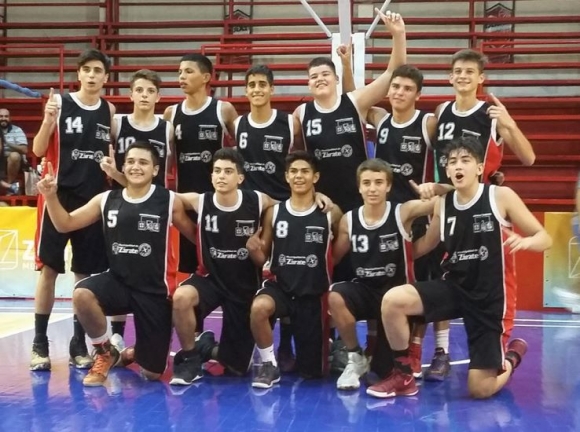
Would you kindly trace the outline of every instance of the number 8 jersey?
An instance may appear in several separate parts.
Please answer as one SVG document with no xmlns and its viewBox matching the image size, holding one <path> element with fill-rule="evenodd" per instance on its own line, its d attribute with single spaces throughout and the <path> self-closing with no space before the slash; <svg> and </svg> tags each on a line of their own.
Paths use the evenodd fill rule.
<svg viewBox="0 0 580 432">
<path fill-rule="evenodd" d="M 405 232 L 400 215 L 401 205 L 394 205 L 387 201 L 385 212 L 381 220 L 370 226 L 364 220 L 363 211 L 364 205 L 347 213 L 347 219 L 349 235 L 351 242 L 351 251 L 350 256 L 352 268 L 357 280 L 371 287 L 377 288 L 392 287 L 408 283 L 414 282 L 412 251 L 412 238 Z"/>
</svg>

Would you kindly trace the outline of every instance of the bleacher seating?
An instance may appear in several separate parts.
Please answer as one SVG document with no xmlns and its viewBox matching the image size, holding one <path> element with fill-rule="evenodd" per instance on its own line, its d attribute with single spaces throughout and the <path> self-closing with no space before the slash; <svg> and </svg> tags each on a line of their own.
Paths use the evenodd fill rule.
<svg viewBox="0 0 580 432">
<path fill-rule="evenodd" d="M 70 7 L 104 8 L 103 21 L 53 22 L 9 21 L 0 24 L 0 49 L 4 57 L 0 64 L 0 76 L 17 76 L 19 85 L 46 92 L 51 87 L 63 91 L 75 90 L 76 84 L 74 59 L 83 48 L 91 45 L 103 50 L 114 59 L 113 72 L 107 86 L 107 95 L 120 112 L 130 112 L 131 104 L 127 97 L 121 95 L 127 86 L 126 75 L 142 67 L 151 67 L 165 76 L 163 90 L 177 88 L 177 62 L 189 43 L 216 63 L 212 86 L 221 94 L 232 101 L 240 113 L 248 111 L 246 100 L 236 88 L 243 85 L 243 73 L 250 64 L 237 62 L 241 53 L 252 62 L 267 61 L 275 72 L 277 87 L 291 88 L 293 93 L 274 97 L 274 106 L 290 112 L 307 97 L 305 65 L 310 57 L 330 54 L 330 42 L 308 16 L 249 19 L 242 24 L 252 29 L 252 34 L 232 34 L 231 29 L 240 22 L 233 18 L 222 20 L 169 20 L 132 22 L 125 18 L 135 3 L 105 1 L 90 3 L 65 3 Z M 569 72 L 580 70 L 580 32 L 561 31 L 558 26 L 578 22 L 577 6 L 571 3 L 569 15 L 549 16 L 544 15 L 504 17 L 500 21 L 521 25 L 524 30 L 499 33 L 484 32 L 483 25 L 498 20 L 475 15 L 483 0 L 450 0 L 456 3 L 470 3 L 465 16 L 428 18 L 406 14 L 409 59 L 426 73 L 425 86 L 444 96 L 435 96 L 432 91 L 419 102 L 419 107 L 432 110 L 439 103 L 449 98 L 448 61 L 451 54 L 467 45 L 480 48 L 488 55 L 509 54 L 517 57 L 514 63 L 491 63 L 487 68 L 490 76 L 485 84 L 486 88 L 493 87 L 534 146 L 537 157 L 534 167 L 522 167 L 507 148 L 503 168 L 507 184 L 514 188 L 534 210 L 571 210 L 580 157 L 580 96 L 539 97 L 501 97 L 502 89 L 543 87 L 548 95 L 554 89 L 580 85 L 580 79 Z M 13 121 L 25 130 L 31 143 L 42 117 L 42 101 L 18 98 L 4 90 L 0 103 L 11 110 Z M 366 48 L 373 60 L 367 66 L 367 81 L 385 67 L 388 35 L 380 29 L 372 36 L 380 41 Z M 0 197 L 12 205 L 35 204 L 34 197 Z M 177 92 L 162 98 L 158 112 L 181 99 Z M 51 31 L 49 37 L 23 36 L 22 29 Z M 227 3 L 231 13 L 233 2 L 209 2 L 197 2 L 199 7 L 222 7 Z M 298 2 L 255 0 L 254 5 L 285 5 Z M 369 19 L 352 15 L 355 28 L 369 24 Z M 327 26 L 337 29 L 338 17 L 321 17 Z M 552 25 L 553 31 L 529 31 L 534 25 Z M 436 47 L 421 42 L 435 39 L 446 42 Z M 312 5 L 336 4 L 335 0 L 315 0 Z M 60 7 L 65 2 L 46 2 L 45 7 Z M 8 3 L 7 8 L 26 8 L 25 4 Z M 140 5 L 162 8 L 157 2 L 145 2 Z M 170 48 L 163 46 L 155 49 L 156 44 L 175 44 Z M 400 2 L 393 0 L 391 7 L 396 8 Z M 415 6 L 430 2 L 412 1 Z M 10 60 L 26 58 L 26 63 Z M 369 2 L 354 0 L 355 5 Z"/>
</svg>

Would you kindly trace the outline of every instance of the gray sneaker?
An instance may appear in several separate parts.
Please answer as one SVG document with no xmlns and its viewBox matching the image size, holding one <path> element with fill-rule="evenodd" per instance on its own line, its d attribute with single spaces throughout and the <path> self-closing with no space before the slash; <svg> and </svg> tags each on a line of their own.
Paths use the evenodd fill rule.
<svg viewBox="0 0 580 432">
<path fill-rule="evenodd" d="M 252 387 L 266 389 L 271 388 L 274 384 L 279 383 L 281 378 L 280 369 L 271 362 L 265 362 L 260 365 L 257 373 L 252 382 Z"/>
<path fill-rule="evenodd" d="M 85 340 L 80 340 L 74 337 L 70 339 L 69 350 L 69 365 L 73 366 L 78 369 L 89 369 L 93 366 L 94 362 L 93 358 L 88 352 Z"/>
<path fill-rule="evenodd" d="M 430 365 L 427 369 L 424 374 L 424 381 L 444 381 L 447 376 L 449 375 L 451 367 L 449 354 L 445 352 L 443 348 L 436 348 L 434 356 Z"/>
<path fill-rule="evenodd" d="M 51 362 L 49 356 L 49 348 L 48 341 L 45 342 L 33 343 L 32 348 L 32 353 L 30 367 L 30 371 L 49 371 L 51 368 Z"/>
</svg>

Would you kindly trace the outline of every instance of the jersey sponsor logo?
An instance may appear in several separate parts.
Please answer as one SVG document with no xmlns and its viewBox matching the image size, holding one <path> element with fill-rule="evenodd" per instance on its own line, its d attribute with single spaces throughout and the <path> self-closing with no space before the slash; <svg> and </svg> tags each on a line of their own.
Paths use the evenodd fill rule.
<svg viewBox="0 0 580 432">
<path fill-rule="evenodd" d="M 411 164 L 407 163 L 404 163 L 400 168 L 400 173 L 405 176 L 409 176 L 413 174 L 413 168 Z"/>
<path fill-rule="evenodd" d="M 359 267 L 355 270 L 357 277 L 362 278 L 366 278 L 385 277 L 383 276 L 392 277 L 395 275 L 397 267 L 394 263 L 390 263 L 383 267 L 373 267 L 369 268 Z"/>
<path fill-rule="evenodd" d="M 480 260 L 483 261 L 487 259 L 489 255 L 489 252 L 487 248 L 488 247 L 482 246 L 479 248 L 479 252 Z"/>
<path fill-rule="evenodd" d="M 255 220 L 236 220 L 235 236 L 240 237 L 251 237 L 255 232 Z"/>
<path fill-rule="evenodd" d="M 379 251 L 382 252 L 395 251 L 399 249 L 400 245 L 396 233 L 392 234 L 383 235 L 379 236 Z"/>
<path fill-rule="evenodd" d="M 229 260 L 233 259 L 242 260 L 246 260 L 250 254 L 246 248 L 242 248 L 235 250 L 228 250 L 211 247 L 209 250 L 211 258 L 218 260 L 224 259 Z"/>
<path fill-rule="evenodd" d="M 156 215 L 144 214 L 139 214 L 140 218 L 138 222 L 138 230 L 141 231 L 160 232 L 160 216 Z"/>
<path fill-rule="evenodd" d="M 197 152 L 179 153 L 179 163 L 196 162 L 201 161 L 205 163 L 209 163 L 212 159 L 212 153 L 208 150 L 201 152 Z"/>
<path fill-rule="evenodd" d="M 104 153 L 101 151 L 91 151 L 85 150 L 73 149 L 71 153 L 71 158 L 74 160 L 93 160 L 98 163 L 102 161 L 104 157 Z"/>
<path fill-rule="evenodd" d="M 462 137 L 475 137 L 479 139 L 480 136 L 481 138 L 481 134 L 475 131 L 473 131 L 466 129 L 462 129 Z"/>
<path fill-rule="evenodd" d="M 271 151 L 281 153 L 283 152 L 283 137 L 267 135 L 265 135 L 264 140 L 263 146 L 263 150 L 267 151 Z"/>
<path fill-rule="evenodd" d="M 447 156 L 445 155 L 440 155 L 439 159 L 438 160 L 439 166 L 444 167 L 446 167 L 447 163 Z"/>
<path fill-rule="evenodd" d="M 480 255 L 480 251 L 477 249 L 468 249 L 470 250 L 457 251 L 453 253 L 449 260 L 450 264 L 455 264 L 462 261 L 483 260 L 482 255 Z M 487 257 L 489 255 L 486 255 L 486 259 Z M 487 253 L 487 248 L 486 251 Z"/>
<path fill-rule="evenodd" d="M 307 266 L 314 269 L 318 264 L 318 257 L 313 254 L 306 256 L 293 256 L 281 254 L 278 257 L 278 264 L 280 267 L 287 266 Z"/>
<path fill-rule="evenodd" d="M 407 152 L 414 153 L 421 153 L 422 147 L 421 141 L 421 137 L 407 136 L 403 136 L 403 141 L 400 145 L 400 151 L 407 153 Z"/>
<path fill-rule="evenodd" d="M 96 130 L 95 137 L 98 140 L 106 141 L 104 142 L 108 143 L 110 142 L 110 126 L 105 125 L 98 123 L 96 124 L 97 128 Z"/>
<path fill-rule="evenodd" d="M 247 172 L 265 172 L 269 174 L 272 174 L 276 172 L 276 167 L 274 163 L 273 162 L 261 163 L 255 162 L 257 163 L 251 163 L 246 161 L 245 163 L 244 161 L 244 170 Z"/>
<path fill-rule="evenodd" d="M 337 147 L 328 149 L 316 149 L 314 152 L 315 157 L 320 160 L 322 159 L 338 157 L 348 157 L 352 156 L 353 152 L 353 147 L 347 144 L 341 147 Z"/>
<path fill-rule="evenodd" d="M 165 157 L 165 150 L 166 144 L 163 142 L 156 140 L 152 139 L 148 139 L 149 143 L 150 143 L 155 146 L 158 151 L 160 157 L 163 158 Z"/>
<path fill-rule="evenodd" d="M 324 243 L 324 227 L 314 226 L 307 226 L 306 229 L 305 238 L 305 242 L 308 243 L 320 243 L 320 244 Z"/>
<path fill-rule="evenodd" d="M 198 139 L 201 141 L 209 140 L 210 141 L 217 141 L 218 139 L 217 125 L 199 125 L 198 135 Z"/>
<path fill-rule="evenodd" d="M 113 255 L 127 254 L 130 255 L 139 255 L 143 257 L 146 257 L 150 255 L 152 251 L 151 245 L 147 243 L 143 243 L 139 245 L 133 244 L 127 244 L 115 242 L 111 246 Z"/>
<path fill-rule="evenodd" d="M 339 135 L 347 133 L 356 133 L 357 131 L 356 125 L 353 118 L 351 117 L 347 118 L 339 119 L 335 120 L 336 125 L 336 133 Z"/>
<path fill-rule="evenodd" d="M 473 233 L 491 232 L 495 231 L 494 230 L 494 223 L 489 212 L 485 214 L 479 214 L 473 215 L 474 220 L 473 225 Z"/>
</svg>

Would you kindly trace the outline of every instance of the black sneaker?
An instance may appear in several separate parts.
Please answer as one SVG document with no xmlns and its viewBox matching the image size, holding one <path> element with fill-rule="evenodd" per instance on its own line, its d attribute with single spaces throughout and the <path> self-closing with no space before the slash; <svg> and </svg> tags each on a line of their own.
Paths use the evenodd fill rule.
<svg viewBox="0 0 580 432">
<path fill-rule="evenodd" d="M 213 331 L 205 331 L 196 338 L 195 345 L 195 351 L 200 355 L 201 363 L 205 363 L 212 359 L 212 354 L 213 350 L 218 344 L 215 339 L 215 335 Z"/>
<path fill-rule="evenodd" d="M 275 384 L 279 382 L 281 377 L 280 370 L 277 366 L 274 366 L 272 362 L 265 362 L 260 365 L 257 373 L 252 382 L 252 387 L 266 389 L 271 388 Z"/>
<path fill-rule="evenodd" d="M 203 376 L 200 357 L 197 352 L 190 357 L 184 358 L 176 356 L 179 361 L 176 363 L 174 359 L 173 374 L 169 384 L 172 385 L 178 385 L 187 386 L 202 378 Z"/>
<path fill-rule="evenodd" d="M 94 362 L 93 358 L 88 352 L 85 340 L 81 340 L 73 336 L 70 341 L 69 348 L 69 365 L 73 366 L 78 369 L 89 369 L 93 366 Z"/>
<path fill-rule="evenodd" d="M 49 371 L 51 368 L 51 364 L 49 356 L 49 347 L 48 340 L 46 337 L 43 341 L 33 342 L 31 359 L 30 368 L 31 371 Z"/>
</svg>

